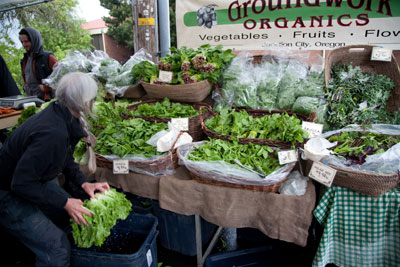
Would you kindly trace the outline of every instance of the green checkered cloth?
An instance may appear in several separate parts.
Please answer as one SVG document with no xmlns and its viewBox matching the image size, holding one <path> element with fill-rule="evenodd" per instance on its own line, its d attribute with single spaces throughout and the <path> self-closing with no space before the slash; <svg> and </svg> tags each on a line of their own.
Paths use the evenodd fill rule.
<svg viewBox="0 0 400 267">
<path fill-rule="evenodd" d="M 337 186 L 332 186 L 326 190 L 313 213 L 316 218 L 324 228 L 323 234 L 316 254 L 313 261 L 313 266 L 324 267 L 328 264 L 331 263 L 341 267 L 364 267 L 368 266 L 375 267 L 381 267 L 400 266 L 400 186 L 382 195 L 378 198 L 369 197 L 349 189 Z"/>
</svg>

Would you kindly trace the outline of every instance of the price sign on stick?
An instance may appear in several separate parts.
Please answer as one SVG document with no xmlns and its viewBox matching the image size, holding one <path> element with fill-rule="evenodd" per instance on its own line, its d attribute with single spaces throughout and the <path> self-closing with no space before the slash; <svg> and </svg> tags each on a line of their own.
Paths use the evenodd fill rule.
<svg viewBox="0 0 400 267">
<path fill-rule="evenodd" d="M 317 137 L 318 136 L 322 133 L 323 129 L 323 125 L 321 124 L 314 123 L 303 121 L 302 124 L 302 129 L 306 130 L 309 134 L 309 138 Z"/>
<path fill-rule="evenodd" d="M 313 179 L 322 184 L 328 187 L 330 187 L 336 174 L 336 170 L 324 164 L 317 162 L 313 162 L 311 169 L 308 176 Z"/>
<path fill-rule="evenodd" d="M 129 161 L 127 160 L 113 160 L 113 174 L 128 174 L 129 172 Z"/>
<path fill-rule="evenodd" d="M 162 82 L 166 83 L 170 83 L 172 82 L 173 72 L 160 70 L 159 73 L 159 80 Z"/>
<path fill-rule="evenodd" d="M 296 162 L 298 159 L 297 154 L 295 150 L 290 150 L 288 151 L 279 151 L 278 154 L 279 161 L 280 165 L 283 165 L 289 163 Z"/>
<path fill-rule="evenodd" d="M 371 59 L 373 61 L 383 61 L 390 62 L 392 57 L 392 50 L 379 47 L 374 47 L 372 48 Z"/>
</svg>

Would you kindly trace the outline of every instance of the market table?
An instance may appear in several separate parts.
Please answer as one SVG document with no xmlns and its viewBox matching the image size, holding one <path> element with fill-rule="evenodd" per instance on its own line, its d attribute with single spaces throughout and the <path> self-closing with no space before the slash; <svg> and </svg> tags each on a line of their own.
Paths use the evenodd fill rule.
<svg viewBox="0 0 400 267">
<path fill-rule="evenodd" d="M 0 129 L 3 129 L 11 127 L 17 124 L 18 120 L 21 115 L 22 110 L 18 110 L 20 111 L 17 111 L 7 114 L 0 115 Z"/>
<path fill-rule="evenodd" d="M 306 193 L 302 196 L 291 196 L 273 193 L 261 192 L 217 186 L 199 183 L 191 178 L 186 168 L 182 166 L 177 168 L 175 174 L 155 177 L 137 173 L 121 174 L 113 174 L 112 169 L 98 168 L 93 178 L 99 181 L 106 181 L 111 185 L 140 196 L 158 200 L 161 208 L 183 215 L 199 215 L 210 222 L 228 228 L 237 228 L 246 227 L 257 228 L 269 237 L 305 246 L 307 242 L 308 233 L 316 200 L 314 184 L 309 180 Z"/>
<path fill-rule="evenodd" d="M 307 244 L 308 231 L 311 224 L 316 198 L 314 184 L 309 180 L 306 193 L 302 196 L 291 196 L 273 193 L 261 192 L 217 186 L 199 183 L 191 178 L 187 169 L 182 166 L 177 168 L 175 174 L 155 177 L 137 173 L 121 174 L 113 174 L 112 169 L 98 168 L 95 174 L 90 177 L 100 181 L 107 181 L 110 185 L 140 196 L 158 200 L 161 208 L 183 215 L 195 215 L 195 221 L 197 256 L 198 266 L 202 266 L 206 257 L 212 248 L 223 228 L 236 228 L 249 227 L 258 229 L 271 238 L 277 239 L 303 246 Z M 219 227 L 203 257 L 201 237 L 200 216 Z M 89 176 L 86 167 L 80 166 L 84 173 Z"/>
<path fill-rule="evenodd" d="M 324 228 L 324 231 L 319 246 L 313 262 L 313 266 L 324 267 L 330 263 L 340 266 L 400 266 L 400 187 L 394 189 L 376 198 L 364 195 L 349 189 L 337 186 L 332 186 L 325 191 L 314 212 L 315 217 Z"/>
</svg>

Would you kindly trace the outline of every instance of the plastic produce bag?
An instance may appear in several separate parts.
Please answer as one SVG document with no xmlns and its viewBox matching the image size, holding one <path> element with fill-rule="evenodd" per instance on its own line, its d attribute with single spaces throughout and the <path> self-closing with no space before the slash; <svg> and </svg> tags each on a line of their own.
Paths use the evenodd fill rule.
<svg viewBox="0 0 400 267">
<path fill-rule="evenodd" d="M 303 96 L 297 98 L 292 107 L 292 111 L 295 112 L 308 116 L 312 111 L 316 111 L 318 109 L 320 101 L 318 98 L 314 97 Z"/>
<path fill-rule="evenodd" d="M 42 80 L 43 83 L 48 85 L 53 88 L 57 88 L 57 84 L 62 77 L 66 74 L 71 72 L 75 72 L 77 71 L 87 73 L 91 72 L 93 65 L 82 52 L 78 51 L 73 51 L 67 53 L 65 58 L 59 61 L 54 65 L 52 73 L 45 79 Z"/>
<path fill-rule="evenodd" d="M 181 131 L 175 127 L 172 123 L 169 122 L 168 125 L 169 131 L 163 130 L 157 133 L 150 138 L 146 143 L 153 146 L 156 146 L 158 152 L 165 152 L 171 150 L 173 144 L 175 148 L 186 143 L 190 143 L 194 140 L 193 139 L 188 133 L 181 133 Z"/>
<path fill-rule="evenodd" d="M 177 151 L 180 165 L 184 165 L 189 171 L 201 177 L 218 181 L 241 184 L 261 186 L 267 186 L 275 184 L 281 181 L 287 177 L 289 173 L 294 167 L 296 162 L 284 165 L 264 178 L 262 178 L 257 174 L 235 165 L 222 161 L 196 161 L 188 160 L 187 158 L 190 152 L 196 148 L 196 146 L 204 144 L 201 142 L 195 142 L 190 144 L 180 146 Z M 207 176 L 204 176 L 205 172 Z"/>
<path fill-rule="evenodd" d="M 117 73 L 113 73 L 108 77 L 106 85 L 107 91 L 112 94 L 121 97 L 125 94 L 125 92 L 129 87 L 138 83 L 140 81 L 137 81 L 131 72 L 133 66 L 143 61 L 148 61 L 152 63 L 151 59 L 151 55 L 143 48 L 142 48 L 132 56 L 130 58 L 125 64 L 121 66 L 121 67 Z"/>
<path fill-rule="evenodd" d="M 306 177 L 302 175 L 297 171 L 292 171 L 289 175 L 287 180 L 283 182 L 279 189 L 279 193 L 286 195 L 291 195 L 300 196 L 304 195 L 307 189 L 307 183 L 309 179 Z"/>
<path fill-rule="evenodd" d="M 279 90 L 279 83 L 283 75 L 283 66 L 273 62 L 264 61 L 258 66 L 254 67 L 254 73 L 257 86 L 257 91 L 258 99 L 257 108 L 260 109 L 272 110 L 276 109 L 276 100 Z"/>
<path fill-rule="evenodd" d="M 300 88 L 295 92 L 295 96 L 297 97 L 304 96 L 315 97 L 324 95 L 324 73 L 322 72 L 309 72 L 306 78 L 307 79 L 302 80 Z"/>
<path fill-rule="evenodd" d="M 385 152 L 368 156 L 365 162 L 361 165 L 356 164 L 354 165 L 348 166 L 346 159 L 337 157 L 338 156 L 332 155 L 326 156 L 321 159 L 327 163 L 344 169 L 355 171 L 360 171 L 377 174 L 390 174 L 397 173 L 400 169 L 400 142 L 390 148 Z M 346 127 L 339 130 L 331 131 L 322 134 L 320 137 L 327 138 L 332 135 L 346 131 L 353 131 L 377 133 L 381 134 L 390 135 L 396 135 L 400 136 L 400 125 L 380 124 L 372 124 L 371 128 L 365 129 L 367 128 L 357 125 L 350 125 Z M 310 139 L 308 142 L 312 141 Z"/>
</svg>

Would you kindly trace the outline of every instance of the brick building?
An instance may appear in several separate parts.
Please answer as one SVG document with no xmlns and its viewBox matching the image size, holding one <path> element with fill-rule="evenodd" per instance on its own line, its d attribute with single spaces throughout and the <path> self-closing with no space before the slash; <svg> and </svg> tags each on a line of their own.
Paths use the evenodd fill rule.
<svg viewBox="0 0 400 267">
<path fill-rule="evenodd" d="M 123 45 L 116 42 L 111 36 L 107 35 L 107 27 L 105 23 L 102 19 L 98 19 L 83 23 L 82 26 L 83 29 L 89 30 L 92 37 L 92 43 L 96 50 L 101 50 L 107 53 L 110 57 L 115 59 L 122 64 L 126 62 L 130 57 L 133 53 L 133 51 L 127 48 Z"/>
</svg>

